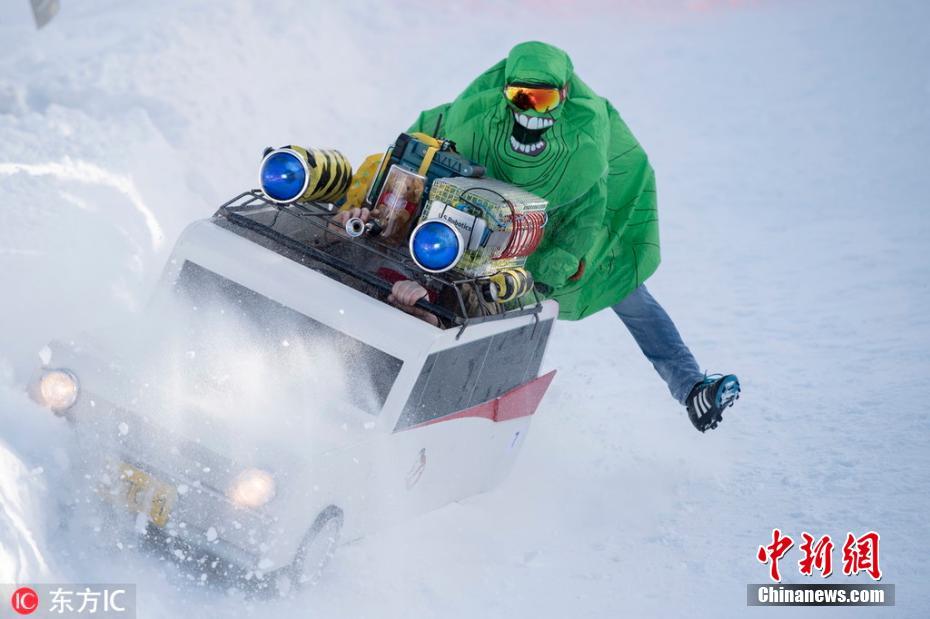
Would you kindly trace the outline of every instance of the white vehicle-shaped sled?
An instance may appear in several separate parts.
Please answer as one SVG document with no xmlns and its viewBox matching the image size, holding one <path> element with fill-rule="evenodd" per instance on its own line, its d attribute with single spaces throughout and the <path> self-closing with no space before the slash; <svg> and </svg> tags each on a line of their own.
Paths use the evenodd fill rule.
<svg viewBox="0 0 930 619">
<path fill-rule="evenodd" d="M 158 326 L 153 333 L 123 335 L 123 349 L 149 353 L 147 358 L 130 362 L 100 345 L 54 343 L 30 388 L 35 398 L 69 421 L 91 477 L 90 492 L 100 496 L 115 518 L 133 523 L 140 533 L 184 550 L 177 556 L 220 561 L 258 575 L 285 575 L 298 582 L 314 580 L 340 535 L 351 540 L 388 522 L 436 508 L 494 487 L 506 476 L 525 440 L 531 419 L 555 373 L 539 374 L 558 304 L 537 298 L 481 315 L 468 315 L 464 298 L 469 282 L 450 273 L 415 275 L 446 291 L 452 303 L 421 301 L 420 307 L 443 317 L 439 328 L 383 301 L 390 286 L 373 266 L 388 264 L 411 273 L 409 258 L 366 239 L 353 239 L 329 223 L 330 206 L 317 203 L 280 205 L 251 190 L 223 205 L 211 219 L 192 223 L 178 241 L 144 322 Z"/>
</svg>

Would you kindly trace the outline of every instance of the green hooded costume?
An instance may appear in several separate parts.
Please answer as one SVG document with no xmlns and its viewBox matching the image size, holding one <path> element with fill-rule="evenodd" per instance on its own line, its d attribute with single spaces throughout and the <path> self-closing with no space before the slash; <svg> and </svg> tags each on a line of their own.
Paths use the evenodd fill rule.
<svg viewBox="0 0 930 619">
<path fill-rule="evenodd" d="M 549 220 L 542 242 L 527 264 L 535 279 L 551 289 L 550 296 L 560 302 L 560 319 L 578 320 L 620 301 L 654 272 L 660 261 L 654 173 L 645 153 L 611 104 L 596 94 L 574 74 L 571 61 L 564 51 L 545 43 L 529 42 L 516 45 L 507 57 L 477 78 L 452 102 L 421 113 L 411 130 L 435 135 L 455 142 L 460 153 L 487 167 L 488 175 L 524 188 L 549 200 Z M 505 98 L 504 89 L 507 84 L 542 85 L 558 88 L 567 87 L 567 96 L 559 106 L 545 113 L 518 109 Z"/>
</svg>

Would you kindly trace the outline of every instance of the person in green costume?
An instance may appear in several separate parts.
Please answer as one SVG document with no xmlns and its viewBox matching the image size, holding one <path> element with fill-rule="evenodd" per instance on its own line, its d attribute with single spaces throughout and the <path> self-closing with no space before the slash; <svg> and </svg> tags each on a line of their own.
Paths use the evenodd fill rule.
<svg viewBox="0 0 930 619">
<path fill-rule="evenodd" d="M 548 200 L 549 219 L 542 242 L 527 263 L 541 293 L 560 302 L 560 319 L 578 320 L 609 307 L 622 319 L 677 401 L 685 405 L 692 423 L 701 431 L 718 427 L 724 409 L 740 396 L 737 376 L 704 374 L 667 314 L 646 289 L 644 281 L 654 273 L 660 261 L 655 175 L 645 152 L 610 102 L 596 94 L 575 73 L 567 53 L 544 42 L 527 42 L 516 45 L 505 58 L 476 78 L 454 101 L 423 112 L 409 130 L 453 141 L 461 154 L 486 167 L 489 176 L 521 187 Z"/>
</svg>

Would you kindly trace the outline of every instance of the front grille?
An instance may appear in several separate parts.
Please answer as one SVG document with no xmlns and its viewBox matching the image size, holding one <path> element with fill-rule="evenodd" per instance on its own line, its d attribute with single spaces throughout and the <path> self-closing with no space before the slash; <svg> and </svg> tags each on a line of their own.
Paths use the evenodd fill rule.
<svg viewBox="0 0 930 619">
<path fill-rule="evenodd" d="M 243 467 L 199 443 L 152 423 L 136 413 L 95 400 L 95 407 L 76 418 L 77 431 L 85 453 L 100 461 L 99 465 L 105 467 L 119 461 L 137 468 L 160 482 L 174 486 L 177 491 L 176 500 L 167 523 L 161 531 L 166 536 L 179 538 L 237 563 L 254 564 L 267 548 L 269 542 L 278 532 L 275 518 L 262 510 L 237 508 L 225 497 L 225 490 Z M 207 533 L 212 528 L 217 535 Z"/>
</svg>

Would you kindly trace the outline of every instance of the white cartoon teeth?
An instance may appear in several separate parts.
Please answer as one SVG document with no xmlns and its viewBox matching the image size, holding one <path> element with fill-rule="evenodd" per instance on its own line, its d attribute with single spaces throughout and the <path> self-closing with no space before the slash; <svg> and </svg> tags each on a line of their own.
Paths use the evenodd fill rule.
<svg viewBox="0 0 930 619">
<path fill-rule="evenodd" d="M 535 117 L 531 117 L 521 113 L 514 113 L 515 121 L 527 129 L 534 130 L 544 129 L 550 127 L 554 124 L 554 120 L 549 118 Z"/>
<path fill-rule="evenodd" d="M 555 121 L 551 118 L 531 117 L 521 113 L 513 113 L 515 122 L 530 131 L 544 131 L 553 125 Z M 540 140 L 532 144 L 524 144 L 515 137 L 511 136 L 510 140 L 513 150 L 520 153 L 532 156 L 540 153 L 545 149 L 546 145 L 545 140 Z"/>
<path fill-rule="evenodd" d="M 511 136 L 510 140 L 513 150 L 528 155 L 535 155 L 542 151 L 545 147 L 545 142 L 541 140 L 533 144 L 525 145 L 519 142 L 515 137 Z"/>
</svg>

